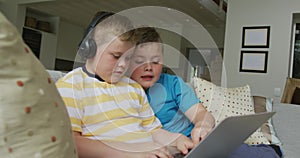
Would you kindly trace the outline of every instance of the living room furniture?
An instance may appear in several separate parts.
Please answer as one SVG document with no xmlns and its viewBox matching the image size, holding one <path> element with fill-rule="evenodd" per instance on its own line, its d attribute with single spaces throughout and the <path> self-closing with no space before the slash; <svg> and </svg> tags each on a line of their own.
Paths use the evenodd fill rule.
<svg viewBox="0 0 300 158">
<path fill-rule="evenodd" d="M 281 148 L 282 148 L 284 156 L 283 158 L 295 158 L 299 156 L 300 154 L 300 136 L 299 132 L 300 128 L 299 124 L 300 120 L 300 105 L 291 104 L 285 103 L 272 103 L 272 111 L 274 111 L 277 113 L 272 117 L 271 124 L 273 125 L 275 134 L 279 139 Z M 65 75 L 65 73 L 63 72 L 52 70 L 47 70 L 51 77 L 54 82 L 58 81 L 57 80 Z M 256 98 L 260 98 L 259 96 Z M 265 97 L 260 97 L 263 98 Z"/>
<path fill-rule="evenodd" d="M 300 106 L 300 79 L 294 78 L 287 78 L 285 87 L 281 101 L 282 103 L 286 103 L 299 104 Z"/>
</svg>

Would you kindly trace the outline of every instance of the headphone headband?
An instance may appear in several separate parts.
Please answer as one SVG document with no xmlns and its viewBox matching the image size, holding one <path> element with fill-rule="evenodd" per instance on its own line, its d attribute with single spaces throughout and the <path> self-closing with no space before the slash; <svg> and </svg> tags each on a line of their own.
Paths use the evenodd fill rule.
<svg viewBox="0 0 300 158">
<path fill-rule="evenodd" d="M 84 37 L 84 38 L 88 35 L 90 31 L 96 27 L 96 25 L 108 17 L 112 15 L 114 15 L 114 13 L 102 11 L 100 12 L 98 12 L 94 17 L 92 21 L 89 25 L 87 29 L 86 30 Z"/>
<path fill-rule="evenodd" d="M 97 14 L 96 14 L 86 30 L 82 40 L 79 44 L 78 50 L 78 54 L 85 59 L 88 59 L 94 57 L 96 53 L 97 47 L 96 43 L 95 42 L 91 37 L 86 37 L 89 36 L 90 36 L 90 32 L 96 27 L 96 25 L 108 17 L 114 14 L 115 13 L 107 12 L 101 11 L 103 12 L 97 12 Z"/>
</svg>

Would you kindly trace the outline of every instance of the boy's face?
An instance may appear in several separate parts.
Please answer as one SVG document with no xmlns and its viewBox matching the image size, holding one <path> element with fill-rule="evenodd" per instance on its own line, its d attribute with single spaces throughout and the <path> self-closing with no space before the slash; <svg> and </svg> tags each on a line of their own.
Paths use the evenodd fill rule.
<svg viewBox="0 0 300 158">
<path fill-rule="evenodd" d="M 147 89 L 154 85 L 158 80 L 160 76 L 162 69 L 162 63 L 163 59 L 162 54 L 162 47 L 161 43 L 157 43 L 152 42 L 150 43 L 141 44 L 143 45 L 137 47 L 133 56 L 131 60 L 129 71 L 131 78 L 141 84 L 144 89 Z"/>
<path fill-rule="evenodd" d="M 95 73 L 108 83 L 115 83 L 119 81 L 124 75 L 128 67 L 129 63 L 132 53 L 131 49 L 134 45 L 133 43 L 125 41 L 123 41 L 118 38 L 117 38 L 107 45 L 99 48 L 97 51 L 103 51 L 96 54 L 97 63 Z"/>
</svg>

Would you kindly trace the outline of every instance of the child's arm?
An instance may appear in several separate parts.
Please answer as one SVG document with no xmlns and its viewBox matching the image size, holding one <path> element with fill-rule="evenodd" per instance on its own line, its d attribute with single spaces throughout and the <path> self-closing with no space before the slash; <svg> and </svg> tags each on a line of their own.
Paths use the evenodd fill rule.
<svg viewBox="0 0 300 158">
<path fill-rule="evenodd" d="M 142 125 L 146 131 L 151 132 L 154 142 L 155 142 L 164 146 L 176 146 L 178 150 L 185 154 L 188 153 L 188 149 L 190 149 L 194 146 L 191 140 L 185 136 L 181 134 L 177 133 L 172 133 L 167 131 L 163 129 L 161 129 L 162 126 L 159 120 L 154 114 L 154 113 L 151 108 L 148 101 L 144 90 L 140 88 L 139 95 L 140 104 L 142 105 L 140 116 L 143 120 Z"/>
<path fill-rule="evenodd" d="M 141 148 L 144 147 L 137 144 L 119 143 L 105 143 L 99 140 L 93 140 L 80 136 L 82 135 L 78 132 L 74 132 L 74 135 L 77 148 L 79 157 L 86 158 L 84 157 L 97 158 L 115 157 L 130 158 L 150 158 L 148 157 L 155 158 L 172 158 L 171 154 L 169 152 L 166 147 L 157 148 L 145 151 L 145 148 L 144 151 L 137 151 L 140 149 L 133 150 L 135 149 L 130 147 L 137 147 Z M 120 149 L 115 147 L 119 147 L 123 150 L 117 150 Z M 145 146 L 149 148 L 151 145 L 149 146 Z"/>
<path fill-rule="evenodd" d="M 73 132 L 74 134 L 75 141 L 79 157 L 94 157 L 92 158 L 101 157 L 107 157 L 112 156 L 112 157 L 116 156 L 117 157 L 121 156 L 122 152 L 120 151 L 115 150 L 100 141 L 97 141 L 86 138 L 81 136 L 81 134 L 77 132 Z"/>
<path fill-rule="evenodd" d="M 194 145 L 198 144 L 201 140 L 202 139 L 211 131 L 215 124 L 215 120 L 212 114 L 206 110 L 204 106 L 200 103 L 198 103 L 194 105 L 185 112 L 185 114 L 194 124 L 195 125 L 192 131 L 191 130 L 191 134 Z"/>
<path fill-rule="evenodd" d="M 187 154 L 189 149 L 193 148 L 193 143 L 189 138 L 182 134 L 178 133 L 172 133 L 167 131 L 163 129 L 158 129 L 154 131 L 152 136 L 155 142 L 156 142 L 165 146 L 174 146 L 180 151 L 184 154 Z"/>
</svg>

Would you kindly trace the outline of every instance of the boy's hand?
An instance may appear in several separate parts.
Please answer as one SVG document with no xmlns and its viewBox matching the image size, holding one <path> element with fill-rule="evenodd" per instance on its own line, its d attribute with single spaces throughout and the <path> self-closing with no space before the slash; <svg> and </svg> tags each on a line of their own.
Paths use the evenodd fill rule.
<svg viewBox="0 0 300 158">
<path fill-rule="evenodd" d="M 126 158 L 128 157 L 129 158 L 173 158 L 173 157 L 166 147 L 162 147 L 151 151 L 143 152 L 139 152 L 133 153 L 135 152 L 127 153 L 127 154 Z"/>
<path fill-rule="evenodd" d="M 190 139 L 184 135 L 180 134 L 178 138 L 175 140 L 175 144 L 178 150 L 184 154 L 187 154 L 190 148 L 191 150 L 194 146 L 193 142 L 190 140 L 192 139 Z"/>
<path fill-rule="evenodd" d="M 106 145 L 110 145 L 109 146 L 122 152 L 122 157 L 127 158 L 173 158 L 172 154 L 169 151 L 166 146 L 161 145 L 153 142 L 137 143 L 132 143 L 112 142 L 105 142 Z"/>
<path fill-rule="evenodd" d="M 203 125 L 198 124 L 197 123 L 191 132 L 192 140 L 194 144 L 195 145 L 196 145 L 202 140 L 203 140 L 204 137 L 207 136 L 208 133 L 212 130 L 213 126 L 214 125 L 207 125 L 201 124 Z"/>
<path fill-rule="evenodd" d="M 146 153 L 146 158 L 173 158 L 173 157 L 166 147 L 162 147 L 164 148 L 160 148 L 150 152 Z"/>
</svg>

